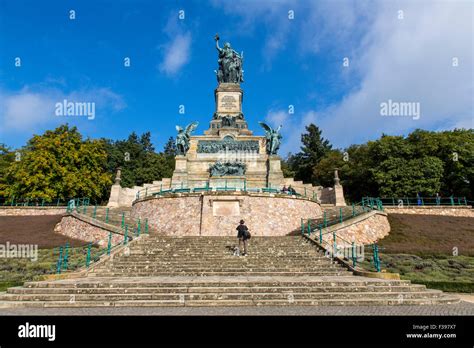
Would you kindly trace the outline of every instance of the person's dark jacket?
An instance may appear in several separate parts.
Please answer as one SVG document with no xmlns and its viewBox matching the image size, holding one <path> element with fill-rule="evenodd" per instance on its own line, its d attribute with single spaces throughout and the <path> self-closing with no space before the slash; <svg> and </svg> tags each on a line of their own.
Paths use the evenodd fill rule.
<svg viewBox="0 0 474 348">
<path fill-rule="evenodd" d="M 245 240 L 246 235 L 245 237 L 245 232 L 249 230 L 248 229 L 246 225 L 242 224 L 241 224 L 236 228 L 238 232 L 237 237 L 240 238 L 244 238 Z"/>
</svg>

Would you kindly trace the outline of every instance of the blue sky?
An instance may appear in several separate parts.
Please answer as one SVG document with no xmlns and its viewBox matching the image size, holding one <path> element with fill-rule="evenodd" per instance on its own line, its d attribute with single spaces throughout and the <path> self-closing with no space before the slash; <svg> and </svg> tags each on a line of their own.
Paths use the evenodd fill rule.
<svg viewBox="0 0 474 348">
<path fill-rule="evenodd" d="M 285 1 L 195 1 L 107 0 L 51 1 L 0 0 L 0 141 L 14 148 L 22 146 L 32 136 L 66 122 L 77 126 L 85 136 L 125 139 L 131 131 L 141 132 L 151 131 L 155 145 L 159 150 L 175 130 L 175 124 L 184 125 L 195 120 L 200 122 L 196 135 L 206 130 L 215 108 L 213 92 L 217 83 L 213 70 L 217 68 L 217 57 L 213 37 L 218 31 L 222 43 L 228 40 L 237 51 L 244 51 L 244 114 L 255 134 L 264 134 L 256 122 L 265 120 L 275 126 L 283 124 L 284 144 L 280 152 L 298 151 L 300 135 L 306 124 L 313 122 L 322 128 L 324 134 L 337 148 L 378 138 L 381 134 L 406 134 L 416 128 L 435 130 L 473 127 L 473 1 Z M 420 103 L 421 118 L 380 116 L 380 104 L 389 100 Z M 95 119 L 78 116 L 55 116 L 54 105 L 63 100 L 96 103 Z M 130 57 L 131 67 L 124 67 L 125 57 Z M 185 114 L 179 114 L 179 105 L 185 105 Z M 21 67 L 15 66 L 16 58 L 21 58 Z M 75 11 L 75 19 L 70 19 L 70 10 Z M 349 66 L 343 66 L 344 58 L 348 58 Z M 295 113 L 288 113 L 290 104 Z M 184 10 L 184 20 L 178 17 Z"/>
</svg>

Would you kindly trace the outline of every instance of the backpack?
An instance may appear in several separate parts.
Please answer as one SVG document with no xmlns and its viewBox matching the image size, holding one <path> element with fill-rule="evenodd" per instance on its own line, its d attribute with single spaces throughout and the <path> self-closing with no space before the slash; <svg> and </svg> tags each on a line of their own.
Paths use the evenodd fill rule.
<svg viewBox="0 0 474 348">
<path fill-rule="evenodd" d="M 245 239 L 249 239 L 251 238 L 251 234 L 248 229 L 244 232 L 244 237 Z"/>
</svg>

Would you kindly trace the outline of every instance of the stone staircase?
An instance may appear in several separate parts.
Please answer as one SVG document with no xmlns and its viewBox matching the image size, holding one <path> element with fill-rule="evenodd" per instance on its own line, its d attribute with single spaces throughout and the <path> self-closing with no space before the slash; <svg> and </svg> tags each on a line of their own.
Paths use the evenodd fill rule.
<svg viewBox="0 0 474 348">
<path fill-rule="evenodd" d="M 247 306 L 328 305 L 389 305 L 454 303 L 460 301 L 437 290 L 427 290 L 424 286 L 412 284 L 408 281 L 376 279 L 356 276 L 327 258 L 312 244 L 302 237 L 253 237 L 249 244 L 249 257 L 234 256 L 231 249 L 236 243 L 235 238 L 217 237 L 189 237 L 177 238 L 152 235 L 140 237 L 115 254 L 113 258 L 93 268 L 86 277 L 53 281 L 28 282 L 22 287 L 10 288 L 0 299 L 0 307 L 80 307 L 117 306 Z"/>
<path fill-rule="evenodd" d="M 242 275 L 265 276 L 275 276 L 304 275 L 308 276 L 339 275 L 348 274 L 346 270 L 335 265 L 304 240 L 300 237 L 253 237 L 249 243 L 251 251 L 247 257 L 234 257 L 231 250 L 237 243 L 236 238 L 216 237 L 188 237 L 178 238 L 158 236 L 151 236 L 138 241 L 131 247 L 129 255 L 122 254 L 111 261 L 97 268 L 91 275 L 102 276 L 125 276 L 129 277 L 144 276 L 172 276 L 176 275 L 199 276 L 237 276 Z"/>
</svg>

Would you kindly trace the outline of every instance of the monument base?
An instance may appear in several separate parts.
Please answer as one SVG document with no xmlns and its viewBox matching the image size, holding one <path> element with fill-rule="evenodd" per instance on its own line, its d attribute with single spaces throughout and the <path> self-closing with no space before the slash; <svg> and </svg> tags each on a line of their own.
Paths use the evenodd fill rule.
<svg viewBox="0 0 474 348">
<path fill-rule="evenodd" d="M 320 218 L 322 214 L 320 204 L 307 198 L 268 193 L 254 193 L 235 191 L 237 192 L 217 192 L 183 193 L 139 200 L 134 202 L 131 213 L 132 218 L 147 219 L 149 226 L 154 230 L 167 235 L 178 236 L 237 236 L 236 228 L 242 218 L 254 236 L 280 236 L 301 234 L 301 217 L 313 219 Z"/>
</svg>

